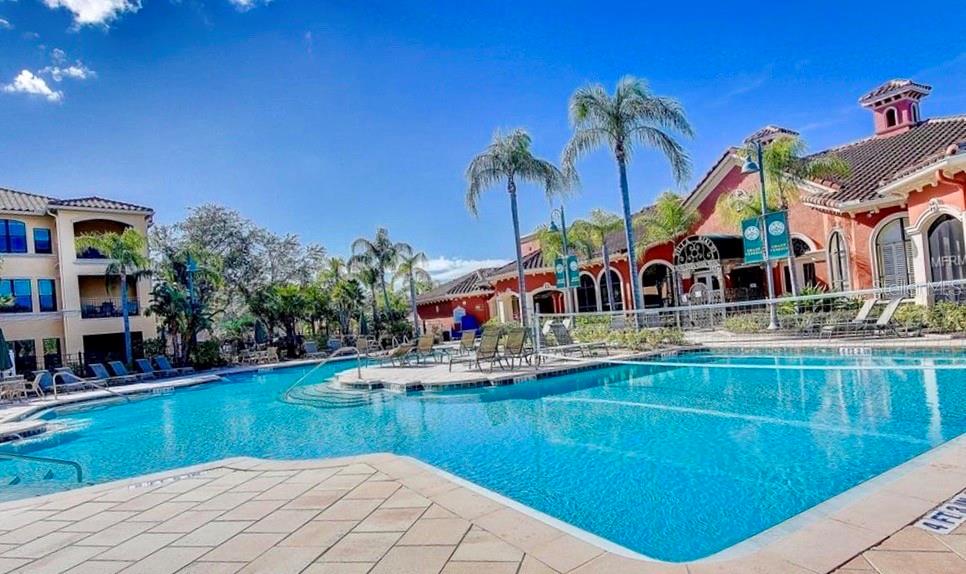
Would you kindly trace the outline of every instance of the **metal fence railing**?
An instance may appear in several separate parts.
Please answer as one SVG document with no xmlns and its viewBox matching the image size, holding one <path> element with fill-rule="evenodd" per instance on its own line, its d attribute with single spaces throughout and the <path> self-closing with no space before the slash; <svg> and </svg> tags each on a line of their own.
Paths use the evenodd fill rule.
<svg viewBox="0 0 966 574">
<path fill-rule="evenodd" d="M 588 330 L 611 331 L 663 328 L 672 328 L 686 332 L 719 331 L 735 334 L 768 334 L 803 337 L 909 336 L 932 332 L 961 334 L 966 331 L 966 279 L 954 281 L 892 286 L 844 292 L 824 292 L 792 297 L 727 302 L 714 300 L 713 295 L 708 303 L 626 311 L 546 314 L 534 313 L 534 328 L 543 329 L 549 321 L 562 321 L 572 328 Z"/>
<path fill-rule="evenodd" d="M 81 300 L 81 317 L 86 319 L 91 318 L 115 318 L 123 316 L 123 306 L 120 298 L 90 298 Z M 127 301 L 128 314 L 131 316 L 137 316 L 140 312 L 140 306 L 139 301 L 135 298 L 129 298 Z"/>
</svg>

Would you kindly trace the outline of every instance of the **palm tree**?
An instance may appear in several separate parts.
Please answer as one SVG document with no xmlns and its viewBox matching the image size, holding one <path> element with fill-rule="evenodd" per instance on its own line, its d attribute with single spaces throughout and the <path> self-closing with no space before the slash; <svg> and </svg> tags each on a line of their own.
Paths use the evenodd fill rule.
<svg viewBox="0 0 966 574">
<path fill-rule="evenodd" d="M 643 229 L 644 248 L 649 243 L 671 243 L 673 249 L 680 238 L 686 236 L 698 221 L 700 217 L 696 210 L 687 206 L 682 198 L 673 192 L 667 191 L 659 196 L 654 205 L 645 212 L 640 218 L 640 225 Z M 673 280 L 675 291 L 675 300 L 680 301 L 680 290 L 679 279 L 676 274 Z"/>
<path fill-rule="evenodd" d="M 377 286 L 379 285 L 381 272 L 375 266 L 368 263 L 361 259 L 353 259 L 350 263 L 356 279 L 368 288 L 371 295 L 371 299 L 373 319 L 373 328 L 378 332 L 378 309 L 377 302 L 378 298 L 377 291 Z M 387 300 L 387 310 L 388 308 L 388 298 Z"/>
<path fill-rule="evenodd" d="M 624 223 L 634 308 L 639 310 L 642 306 L 637 266 L 634 233 L 626 169 L 635 146 L 655 148 L 662 152 L 669 162 L 676 181 L 682 183 L 688 179 L 690 172 L 690 162 L 688 154 L 673 136 L 672 131 L 688 137 L 694 134 L 681 105 L 673 99 L 652 94 L 644 80 L 625 75 L 618 83 L 612 97 L 599 83 L 579 88 L 570 99 L 569 113 L 574 132 L 563 153 L 562 160 L 564 172 L 570 180 L 576 180 L 576 160 L 593 150 L 606 146 L 611 149 L 618 164 Z"/>
<path fill-rule="evenodd" d="M 599 250 L 601 254 L 605 273 L 609 307 L 612 312 L 614 309 L 615 294 L 610 269 L 610 255 L 607 237 L 621 230 L 623 226 L 623 221 L 620 216 L 600 209 L 594 209 L 587 220 L 579 220 L 571 226 L 571 236 L 576 246 L 586 251 L 589 259 Z"/>
<path fill-rule="evenodd" d="M 422 252 L 418 252 L 410 255 L 401 257 L 398 265 L 396 271 L 394 278 L 401 279 L 404 285 L 408 285 L 411 311 L 413 317 L 414 333 L 418 338 L 420 332 L 419 321 L 416 302 L 417 286 L 420 282 L 432 281 L 429 275 L 422 267 L 427 261 L 426 255 Z"/>
<path fill-rule="evenodd" d="M 799 201 L 801 187 L 807 180 L 822 179 L 838 180 L 847 177 L 850 172 L 849 164 L 835 154 L 807 157 L 806 153 L 807 147 L 803 139 L 792 135 L 783 135 L 764 145 L 762 153 L 766 184 L 766 200 L 769 211 L 786 210 L 791 204 Z M 739 229 L 743 220 L 761 215 L 761 204 L 757 195 L 743 192 L 721 195 L 716 204 L 716 211 L 723 222 Z M 793 296 L 798 294 L 797 279 L 795 275 L 795 256 L 793 247 L 788 254 L 789 274 Z M 755 157 L 754 142 L 750 142 L 740 154 L 744 156 Z"/>
<path fill-rule="evenodd" d="M 76 247 L 79 252 L 94 249 L 109 260 L 105 272 L 110 290 L 110 278 L 119 276 L 120 286 L 120 297 L 124 332 L 125 360 L 130 365 L 133 360 L 128 301 L 128 280 L 136 281 L 150 273 L 150 261 L 147 255 L 147 238 L 134 228 L 127 228 L 122 233 L 108 232 L 93 234 L 82 234 L 76 238 Z"/>
<path fill-rule="evenodd" d="M 497 131 L 488 147 L 473 159 L 467 168 L 465 176 L 467 181 L 466 201 L 467 207 L 474 216 L 478 214 L 478 204 L 481 193 L 488 188 L 505 181 L 510 200 L 517 261 L 518 289 L 522 325 L 527 325 L 526 294 L 525 277 L 522 262 L 522 252 L 520 242 L 520 230 L 517 200 L 517 181 L 528 182 L 543 186 L 548 199 L 566 191 L 566 181 L 559 169 L 548 161 L 535 157 L 532 152 L 532 141 L 530 135 L 524 130 L 518 128 L 505 135 Z"/>
<path fill-rule="evenodd" d="M 402 242 L 393 242 L 388 235 L 388 230 L 384 228 L 378 228 L 375 236 L 372 240 L 365 238 L 358 238 L 352 244 L 352 259 L 363 262 L 378 272 L 386 309 L 390 307 L 386 278 L 386 274 L 394 269 L 401 258 L 412 254 L 412 248 L 409 244 Z"/>
<path fill-rule="evenodd" d="M 353 278 L 341 278 L 333 286 L 331 292 L 332 303 L 340 326 L 340 330 L 343 335 L 348 335 L 349 333 L 351 318 L 358 313 L 363 301 L 363 295 L 358 281 Z"/>
</svg>

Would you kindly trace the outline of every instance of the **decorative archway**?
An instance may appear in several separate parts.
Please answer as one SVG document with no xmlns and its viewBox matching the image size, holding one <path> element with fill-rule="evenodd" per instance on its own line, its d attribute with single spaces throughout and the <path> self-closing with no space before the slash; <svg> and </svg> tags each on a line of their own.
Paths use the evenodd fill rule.
<svg viewBox="0 0 966 574">
<path fill-rule="evenodd" d="M 722 297 L 724 282 L 722 271 L 720 250 L 708 236 L 691 236 L 679 243 L 674 249 L 674 270 L 679 282 L 683 279 L 691 279 L 695 284 L 700 283 L 705 285 L 708 289 L 709 293 L 700 297 L 703 303 L 720 301 Z M 679 293 L 682 286 L 678 285 Z"/>
<path fill-rule="evenodd" d="M 640 282 L 642 290 L 643 304 L 645 308 L 665 307 L 674 306 L 676 302 L 674 283 L 674 269 L 670 263 L 664 260 L 654 260 L 645 264 L 640 273 Z"/>
</svg>

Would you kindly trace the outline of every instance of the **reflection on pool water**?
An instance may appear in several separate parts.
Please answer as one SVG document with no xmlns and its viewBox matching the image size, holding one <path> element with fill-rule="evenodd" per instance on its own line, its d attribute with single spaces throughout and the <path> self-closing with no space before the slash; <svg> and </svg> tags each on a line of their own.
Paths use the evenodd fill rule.
<svg viewBox="0 0 966 574">
<path fill-rule="evenodd" d="M 297 367 L 230 376 L 227 381 L 140 400 L 48 412 L 44 418 L 66 425 L 64 430 L 19 446 L 20 452 L 79 461 L 89 480 L 106 481 L 234 456 L 277 458 L 313 458 L 383 451 L 413 456 L 618 544 L 659 560 L 681 561 L 700 558 L 729 547 L 966 431 L 966 371 L 951 367 L 966 365 L 966 355 L 943 353 L 882 353 L 853 357 L 814 352 L 758 354 L 717 351 L 685 354 L 668 360 L 689 365 L 678 367 L 619 366 L 503 387 L 401 396 L 353 408 L 320 409 L 281 402 L 281 394 L 311 367 Z M 41 480 L 47 469 L 24 463 L 0 462 L 0 477 L 22 476 L 21 486 L 0 489 L 7 498 L 70 487 L 70 471 L 57 469 L 52 480 Z M 305 382 L 318 383 L 351 364 L 324 365 Z"/>
</svg>

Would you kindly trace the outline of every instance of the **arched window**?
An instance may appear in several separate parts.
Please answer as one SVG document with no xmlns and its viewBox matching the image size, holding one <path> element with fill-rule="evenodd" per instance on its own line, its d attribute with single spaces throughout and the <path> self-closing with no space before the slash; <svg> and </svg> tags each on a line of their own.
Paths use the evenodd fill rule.
<svg viewBox="0 0 966 574">
<path fill-rule="evenodd" d="M 576 288 L 577 298 L 577 302 L 578 312 L 582 313 L 587 312 L 596 312 L 597 308 L 596 285 L 594 279 L 589 275 L 585 274 L 581 274 L 580 279 L 580 285 Z"/>
<path fill-rule="evenodd" d="M 966 247 L 964 241 L 963 225 L 961 221 L 949 215 L 942 215 L 930 227 L 928 234 L 930 265 L 933 281 L 948 281 L 966 278 Z"/>
<path fill-rule="evenodd" d="M 599 283 L 599 291 L 602 311 L 618 311 L 623 310 L 621 288 L 622 282 L 619 274 L 613 270 L 609 270 L 613 289 L 613 307 L 610 303 L 611 299 L 607 292 L 607 280 L 605 275 L 601 275 Z"/>
<path fill-rule="evenodd" d="M 674 306 L 674 298 L 673 280 L 671 268 L 663 263 L 655 263 L 646 267 L 641 273 L 641 283 L 644 308 Z"/>
<path fill-rule="evenodd" d="M 887 127 L 893 127 L 897 125 L 897 113 L 894 107 L 887 110 L 885 115 Z"/>
<path fill-rule="evenodd" d="M 911 104 L 910 111 L 911 121 L 917 123 L 919 122 L 919 109 L 918 104 Z"/>
<path fill-rule="evenodd" d="M 878 287 L 885 287 L 904 286 L 912 283 L 912 244 L 906 234 L 908 220 L 905 216 L 891 221 L 881 228 L 875 239 L 875 254 L 878 273 Z"/>
<path fill-rule="evenodd" d="M 835 230 L 829 238 L 828 251 L 828 262 L 830 274 L 830 285 L 833 290 L 838 291 L 844 291 L 850 289 L 847 247 L 845 240 L 841 232 Z"/>
<path fill-rule="evenodd" d="M 27 253 L 27 248 L 26 227 L 23 222 L 15 220 L 0 219 L 0 253 Z"/>
</svg>

